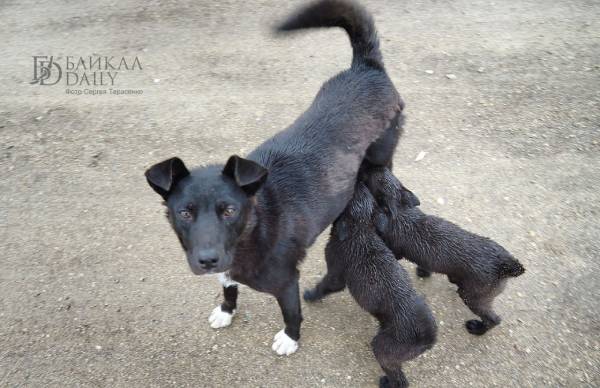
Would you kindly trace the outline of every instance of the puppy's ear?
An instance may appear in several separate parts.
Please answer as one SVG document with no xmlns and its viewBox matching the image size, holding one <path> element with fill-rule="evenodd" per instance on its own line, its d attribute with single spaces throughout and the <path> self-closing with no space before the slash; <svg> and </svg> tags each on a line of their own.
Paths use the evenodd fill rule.
<svg viewBox="0 0 600 388">
<path fill-rule="evenodd" d="M 154 165 L 148 169 L 145 173 L 146 178 L 150 186 L 160 195 L 166 200 L 172 190 L 180 180 L 188 176 L 189 172 L 181 159 L 175 157 Z"/>
<path fill-rule="evenodd" d="M 402 186 L 401 191 L 401 204 L 409 208 L 420 206 L 420 202 L 417 196 L 409 190 L 406 187 Z"/>
<path fill-rule="evenodd" d="M 388 217 L 385 213 L 380 210 L 376 210 L 374 214 L 373 222 L 378 233 L 383 234 L 385 233 L 388 227 L 388 221 L 389 221 Z"/>
<path fill-rule="evenodd" d="M 348 237 L 348 227 L 346 222 L 344 221 L 339 221 L 334 224 L 336 234 L 339 241 L 343 241 L 347 239 Z"/>
<path fill-rule="evenodd" d="M 242 158 L 236 155 L 232 155 L 228 160 L 222 172 L 222 174 L 233 179 L 240 188 L 249 196 L 253 196 L 263 184 L 266 180 L 269 171 L 254 161 Z"/>
</svg>

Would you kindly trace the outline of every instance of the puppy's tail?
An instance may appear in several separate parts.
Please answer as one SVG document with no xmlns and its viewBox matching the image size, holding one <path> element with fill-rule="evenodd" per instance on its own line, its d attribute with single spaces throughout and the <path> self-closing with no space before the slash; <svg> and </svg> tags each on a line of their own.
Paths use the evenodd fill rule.
<svg viewBox="0 0 600 388">
<path fill-rule="evenodd" d="M 516 277 L 522 275 L 525 271 L 525 269 L 521 263 L 517 260 L 511 256 L 504 256 L 502 260 L 497 267 L 498 278 Z"/>
<path fill-rule="evenodd" d="M 325 27 L 342 27 L 349 35 L 353 51 L 352 68 L 364 65 L 383 70 L 382 56 L 379 47 L 379 41 L 372 16 L 360 5 L 352 1 L 340 0 L 319 0 L 295 12 L 283 23 L 276 27 L 276 31 L 290 31 L 302 29 Z"/>
</svg>

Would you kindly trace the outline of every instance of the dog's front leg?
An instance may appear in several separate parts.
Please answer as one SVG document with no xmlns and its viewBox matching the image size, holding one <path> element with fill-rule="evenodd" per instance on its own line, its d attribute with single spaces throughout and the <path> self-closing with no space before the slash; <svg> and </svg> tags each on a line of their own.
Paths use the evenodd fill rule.
<svg viewBox="0 0 600 388">
<path fill-rule="evenodd" d="M 216 329 L 229 326 L 235 313 L 237 306 L 238 288 L 238 284 L 230 278 L 228 273 L 220 273 L 218 276 L 219 280 L 223 287 L 224 298 L 224 302 L 214 309 L 209 317 L 209 322 L 211 327 Z"/>
<path fill-rule="evenodd" d="M 272 348 L 278 355 L 289 355 L 295 352 L 298 347 L 298 341 L 300 337 L 300 328 L 302 320 L 299 291 L 298 279 L 295 278 L 288 287 L 283 290 L 280 294 L 275 295 L 282 312 L 285 324 L 285 328 L 275 335 Z"/>
</svg>

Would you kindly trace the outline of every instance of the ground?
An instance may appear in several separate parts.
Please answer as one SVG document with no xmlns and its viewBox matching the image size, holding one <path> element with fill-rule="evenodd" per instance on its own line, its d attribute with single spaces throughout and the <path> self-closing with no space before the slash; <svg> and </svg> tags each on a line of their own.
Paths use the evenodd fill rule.
<svg viewBox="0 0 600 388">
<path fill-rule="evenodd" d="M 142 172 L 152 164 L 176 154 L 192 166 L 225 161 L 230 154 L 243 154 L 289 124 L 307 107 L 323 81 L 349 65 L 351 49 L 341 30 L 314 31 L 280 39 L 269 28 L 297 4 L 273 0 L 225 1 L 28 1 L 4 0 L 0 5 L 0 168 L 3 174 L 0 183 L 0 386 L 106 386 L 375 387 L 380 371 L 368 345 L 376 329 L 375 321 L 359 309 L 346 292 L 313 305 L 303 304 L 304 321 L 299 352 L 289 357 L 277 357 L 270 348 L 272 338 L 283 326 L 275 299 L 242 286 L 238 314 L 230 328 L 211 330 L 206 318 L 222 296 L 215 277 L 194 277 L 163 214 L 160 198 L 147 186 Z M 443 276 L 413 281 L 418 292 L 425 295 L 437 318 L 440 340 L 432 350 L 405 366 L 413 387 L 600 386 L 599 266 L 600 242 L 600 4 L 591 0 L 364 1 L 376 18 L 387 70 L 406 102 L 407 125 L 395 158 L 395 172 L 420 198 L 424 210 L 447 218 L 503 244 L 527 267 L 527 273 L 511 282 L 495 305 L 505 321 L 483 337 L 470 336 L 462 327 L 472 316 Z M 119 73 L 119 88 L 143 89 L 143 95 L 70 95 L 63 81 L 55 86 L 32 85 L 34 55 L 87 57 L 93 55 L 138 58 L 143 69 Z M 301 287 L 312 286 L 324 272 L 324 232 L 301 265 Z M 414 266 L 403 263 L 412 275 Z"/>
</svg>

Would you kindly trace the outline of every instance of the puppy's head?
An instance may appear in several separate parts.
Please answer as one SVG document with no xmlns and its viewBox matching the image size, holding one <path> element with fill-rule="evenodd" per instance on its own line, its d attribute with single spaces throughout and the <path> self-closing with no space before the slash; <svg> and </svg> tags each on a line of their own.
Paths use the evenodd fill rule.
<svg viewBox="0 0 600 388">
<path fill-rule="evenodd" d="M 179 158 L 172 158 L 159 163 L 148 169 L 145 174 L 148 183 L 165 201 L 169 221 L 175 231 L 186 254 L 189 266 L 194 274 L 214 273 L 227 271 L 232 265 L 236 244 L 243 233 L 253 227 L 253 212 L 255 204 L 255 195 L 267 179 L 267 170 L 255 162 L 233 155 L 224 167 L 216 166 L 204 167 L 190 172 Z"/>
<path fill-rule="evenodd" d="M 350 228 L 363 229 L 372 227 L 372 222 L 376 204 L 374 199 L 366 186 L 361 182 L 357 183 L 353 196 L 342 214 L 334 224 L 334 231 L 340 240 L 345 240 L 351 233 Z"/>
<path fill-rule="evenodd" d="M 401 215 L 403 211 L 419 206 L 420 202 L 417 196 L 404 186 L 392 173 L 387 167 L 373 167 L 363 173 L 362 178 L 373 196 L 377 202 L 378 208 L 375 212 L 374 219 L 375 224 L 380 231 L 385 231 L 390 219 L 397 218 Z"/>
</svg>

